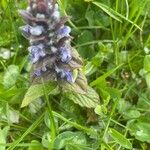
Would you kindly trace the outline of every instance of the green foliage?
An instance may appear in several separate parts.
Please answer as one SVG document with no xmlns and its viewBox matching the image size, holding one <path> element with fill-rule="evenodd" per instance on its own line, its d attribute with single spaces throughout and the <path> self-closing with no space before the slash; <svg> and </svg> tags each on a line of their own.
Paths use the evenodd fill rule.
<svg viewBox="0 0 150 150">
<path fill-rule="evenodd" d="M 75 103 L 78 104 L 83 107 L 91 108 L 95 108 L 99 103 L 99 97 L 97 93 L 90 87 L 88 87 L 87 92 L 88 93 L 83 94 L 72 92 L 69 93 L 69 92 L 66 93 L 66 97 L 67 97 Z"/>
<path fill-rule="evenodd" d="M 0 138 L 0 143 L 5 145 L 6 143 L 6 139 L 8 134 L 9 128 L 10 130 L 9 126 L 6 126 L 2 129 L 0 129 L 0 134 L 1 140 Z M 5 146 L 0 146 L 0 148 L 1 150 L 5 150 Z"/>
<path fill-rule="evenodd" d="M 60 150 L 61 149 L 65 147 L 67 148 L 65 149 L 69 149 L 69 147 L 73 147 L 75 149 L 84 149 L 89 147 L 86 147 L 86 143 L 87 144 L 85 135 L 81 132 L 77 132 L 65 131 L 67 132 L 63 132 L 63 133 L 58 135 L 58 138 L 57 136 L 54 142 L 54 149 Z"/>
<path fill-rule="evenodd" d="M 148 150 L 150 141 L 150 121 L 149 117 L 150 113 L 150 39 L 149 31 L 150 21 L 150 0 L 118 0 L 114 1 L 110 0 L 58 0 L 62 14 L 72 16 L 68 23 L 72 28 L 72 32 L 73 40 L 72 45 L 84 59 L 83 71 L 87 78 L 89 83 L 88 92 L 85 94 L 84 90 L 86 87 L 85 79 L 81 77 L 81 80 L 75 85 L 65 84 L 59 89 L 55 83 L 47 83 L 31 85 L 29 77 L 31 67 L 27 50 L 28 44 L 26 40 L 21 35 L 19 28 L 23 23 L 18 13 L 18 9 L 24 9 L 27 5 L 27 1 L 0 0 L 0 81 L 0 150 L 12 150 L 10 149 L 22 150 L 26 149 L 31 150 L 62 149 L 67 150 L 120 150 L 129 149 Z M 62 88 L 64 92 L 61 92 Z"/>
<path fill-rule="evenodd" d="M 132 145 L 129 141 L 129 140 L 124 137 L 125 136 L 121 134 L 117 131 L 113 129 L 109 129 L 109 132 L 108 132 L 112 138 L 116 141 L 116 143 L 120 144 L 121 146 L 126 148 L 127 149 L 132 149 Z"/>
<path fill-rule="evenodd" d="M 58 93 L 58 89 L 56 88 L 56 84 L 54 83 L 45 83 L 41 84 L 31 85 L 26 93 L 21 105 L 21 107 L 24 107 L 28 105 L 33 101 L 37 99 L 45 94 L 54 94 Z"/>
</svg>

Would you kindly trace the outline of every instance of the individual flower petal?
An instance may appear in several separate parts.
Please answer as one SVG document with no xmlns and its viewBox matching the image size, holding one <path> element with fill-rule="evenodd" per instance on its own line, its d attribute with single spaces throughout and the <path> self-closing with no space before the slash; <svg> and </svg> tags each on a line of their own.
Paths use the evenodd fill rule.
<svg viewBox="0 0 150 150">
<path fill-rule="evenodd" d="M 44 46 L 41 44 L 38 45 L 29 47 L 28 49 L 30 53 L 31 57 L 32 64 L 33 63 L 34 63 L 38 61 L 40 57 L 44 57 L 46 55 L 43 50 Z"/>
<path fill-rule="evenodd" d="M 37 76 L 41 76 L 42 73 L 41 70 L 37 70 L 33 73 Z"/>
<path fill-rule="evenodd" d="M 66 80 L 69 82 L 74 82 L 72 74 L 70 71 L 65 71 Z"/>
<path fill-rule="evenodd" d="M 55 10 L 54 11 L 52 15 L 52 18 L 57 21 L 60 19 L 60 15 L 59 11 Z"/>
<path fill-rule="evenodd" d="M 71 59 L 72 58 L 70 52 L 67 48 L 63 47 L 61 47 L 60 50 L 61 55 L 60 58 L 61 56 L 61 61 L 65 63 L 68 63 Z"/>
<path fill-rule="evenodd" d="M 23 35 L 25 38 L 29 38 L 30 36 L 30 34 L 31 26 L 27 25 L 20 27 L 20 31 L 21 30 Z"/>
<path fill-rule="evenodd" d="M 71 33 L 71 28 L 69 26 L 65 26 L 61 28 L 57 31 L 58 36 L 65 37 L 65 36 L 69 36 L 70 31 Z"/>
<path fill-rule="evenodd" d="M 56 66 L 55 65 L 55 70 L 58 76 L 62 79 L 67 78 L 65 79 L 69 82 L 74 82 L 72 74 L 69 70 L 61 69 L 60 69 Z"/>
<path fill-rule="evenodd" d="M 34 26 L 36 27 L 32 27 L 30 31 L 30 33 L 34 36 L 38 36 L 42 34 L 44 30 L 45 29 L 41 26 Z"/>
</svg>

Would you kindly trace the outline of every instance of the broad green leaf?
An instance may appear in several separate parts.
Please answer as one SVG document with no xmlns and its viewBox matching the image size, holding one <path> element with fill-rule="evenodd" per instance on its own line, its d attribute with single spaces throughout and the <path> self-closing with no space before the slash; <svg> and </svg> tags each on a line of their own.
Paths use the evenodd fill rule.
<svg viewBox="0 0 150 150">
<path fill-rule="evenodd" d="M 141 114 L 138 110 L 134 109 L 130 109 L 132 110 L 128 110 L 127 112 L 124 112 L 123 116 L 124 114 L 124 118 L 129 119 L 133 119 L 138 118 L 142 115 Z"/>
<path fill-rule="evenodd" d="M 39 142 L 35 140 L 34 140 L 32 141 L 31 142 L 31 146 L 29 146 L 28 150 L 43 150 L 42 144 Z"/>
<path fill-rule="evenodd" d="M 51 127 L 51 123 L 52 125 L 49 114 L 48 113 L 47 111 L 44 116 L 44 121 L 46 126 L 50 129 Z M 54 118 L 54 120 L 56 128 L 58 128 L 58 119 L 56 118 Z"/>
<path fill-rule="evenodd" d="M 87 45 L 84 47 L 80 47 L 83 43 L 87 43 L 93 41 L 94 39 L 93 33 L 91 31 L 85 30 L 83 31 L 82 31 L 80 35 L 78 37 L 77 43 L 76 47 L 78 51 L 83 58 L 88 58 L 86 57 L 91 58 L 92 58 L 93 55 L 94 57 L 94 53 L 93 49 Z M 92 50 L 93 52 L 91 52 Z"/>
<path fill-rule="evenodd" d="M 44 95 L 45 94 L 53 94 L 51 95 L 58 93 L 58 89 L 55 83 L 47 83 L 43 84 L 31 85 L 28 90 L 24 97 L 23 101 L 22 102 L 21 107 L 24 107 L 31 103 L 31 102 Z"/>
<path fill-rule="evenodd" d="M 75 103 L 81 105 L 79 106 L 90 108 L 94 108 L 98 105 L 100 104 L 99 97 L 97 93 L 96 94 L 95 90 L 90 87 L 89 86 L 87 90 L 84 94 L 72 92 L 69 93 L 69 91 L 66 95 L 67 97 Z"/>
<path fill-rule="evenodd" d="M 111 129 L 110 127 L 109 132 L 110 136 L 119 144 L 123 147 L 127 149 L 132 149 L 132 145 L 128 139 L 123 135 L 119 132 L 114 129 Z"/>
<path fill-rule="evenodd" d="M 106 89 L 105 90 L 109 93 L 111 98 L 114 99 L 120 99 L 122 94 L 120 90 L 116 88 L 110 87 L 106 87 Z"/>
<path fill-rule="evenodd" d="M 125 99 L 119 99 L 119 101 L 117 107 L 118 110 L 120 114 L 124 114 L 124 112 L 127 112 L 132 106 L 130 102 L 128 101 L 123 100 Z"/>
<path fill-rule="evenodd" d="M 137 121 L 132 121 L 128 122 L 128 128 L 130 128 L 130 134 L 135 136 L 135 138 L 143 142 L 147 142 L 150 143 L 150 120 L 144 121 L 139 120 Z"/>
<path fill-rule="evenodd" d="M 87 19 L 89 26 L 93 26 L 94 24 L 94 17 L 93 17 L 95 13 L 93 10 L 88 10 L 85 15 L 86 20 Z"/>
<path fill-rule="evenodd" d="M 109 102 L 111 97 L 110 98 L 110 94 L 104 89 L 100 88 L 100 94 L 103 102 L 105 106 L 108 105 Z"/>
<path fill-rule="evenodd" d="M 51 141 L 52 143 L 51 132 L 47 132 L 43 134 L 42 139 L 42 143 L 43 147 L 48 148 L 50 143 Z"/>
<path fill-rule="evenodd" d="M 143 93 L 144 94 L 141 94 L 138 100 L 137 107 L 145 110 L 149 110 L 150 106 L 150 100 L 147 96 L 147 95 Z"/>
<path fill-rule="evenodd" d="M 13 86 L 14 84 L 15 86 L 15 82 L 16 83 L 19 76 L 19 67 L 14 65 L 10 65 L 7 69 L 4 75 L 3 83 L 6 88 L 9 88 Z"/>
<path fill-rule="evenodd" d="M 86 139 L 85 135 L 81 132 L 75 132 L 68 131 L 64 132 L 58 135 L 55 140 L 54 143 L 53 148 L 59 150 L 65 147 L 69 144 L 70 146 L 70 144 L 73 145 L 78 145 L 78 146 L 82 145 L 86 145 Z"/>
<path fill-rule="evenodd" d="M 97 114 L 101 117 L 106 116 L 107 112 L 107 109 L 105 105 L 98 105 L 94 110 L 96 114 Z"/>
<path fill-rule="evenodd" d="M 0 127 L 0 144 L 6 144 L 6 140 L 8 133 L 8 132 L 10 128 L 11 127 L 7 126 L 2 129 Z M 0 146 L 0 150 L 5 150 L 5 146 Z"/>
</svg>

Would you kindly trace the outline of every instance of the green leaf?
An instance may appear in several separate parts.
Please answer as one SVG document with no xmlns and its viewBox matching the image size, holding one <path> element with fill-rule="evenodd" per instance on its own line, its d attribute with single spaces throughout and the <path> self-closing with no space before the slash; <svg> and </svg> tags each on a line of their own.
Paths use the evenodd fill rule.
<svg viewBox="0 0 150 150">
<path fill-rule="evenodd" d="M 113 73 L 121 67 L 122 67 L 123 64 L 122 64 L 118 66 L 117 67 L 110 70 L 101 76 L 99 77 L 95 80 L 90 83 L 91 86 L 94 86 L 99 84 L 103 81 Z"/>
<path fill-rule="evenodd" d="M 145 110 L 149 110 L 150 106 L 150 100 L 148 96 L 147 98 L 147 95 L 143 93 L 144 94 L 141 94 L 138 100 L 137 107 Z"/>
<path fill-rule="evenodd" d="M 101 117 L 102 117 L 106 116 L 107 112 L 107 109 L 105 105 L 98 105 L 94 110 L 96 114 L 97 114 Z"/>
<path fill-rule="evenodd" d="M 79 144 L 75 145 L 74 143 L 72 144 L 67 144 L 66 146 L 66 150 L 93 150 L 93 149 L 83 145 L 77 145 Z"/>
<path fill-rule="evenodd" d="M 124 118 L 131 119 L 139 118 L 141 115 L 141 114 L 138 110 L 132 109 L 130 110 L 129 110 L 126 112 L 124 112 Z"/>
<path fill-rule="evenodd" d="M 1 3 L 0 1 L 2 8 L 3 6 L 4 11 L 8 6 L 8 4 L 7 0 L 1 0 Z"/>
<path fill-rule="evenodd" d="M 63 81 L 65 80 L 59 82 L 59 84 L 61 88 L 63 93 L 68 92 L 72 92 L 76 93 L 85 94 L 88 86 L 87 84 L 87 80 L 84 74 L 80 71 L 79 70 L 76 78 L 75 83 L 70 83 L 66 81 Z"/>
<path fill-rule="evenodd" d="M 2 129 L 0 127 L 0 144 L 6 144 L 6 140 L 8 132 L 10 128 L 11 127 L 7 126 Z M 5 150 L 5 146 L 0 146 L 0 150 Z"/>
<path fill-rule="evenodd" d="M 87 43 L 93 41 L 95 39 L 92 32 L 87 30 L 83 30 L 85 31 L 82 31 L 80 35 L 78 36 L 77 45 L 75 45 L 79 48 L 77 49 L 80 54 L 83 58 L 88 58 L 86 57 L 91 58 L 93 55 L 94 57 L 94 52 L 92 48 L 86 45 L 85 47 L 80 47 L 80 45 L 84 44 L 82 43 Z M 90 52 L 93 51 L 92 53 Z"/>
<path fill-rule="evenodd" d="M 39 142 L 35 140 L 34 140 L 32 141 L 31 142 L 31 146 L 29 146 L 28 150 L 43 150 L 42 144 Z"/>
<path fill-rule="evenodd" d="M 93 4 L 94 4 L 100 8 L 111 17 L 120 22 L 122 22 L 119 17 L 115 15 L 115 11 L 107 6 L 101 3 L 97 2 L 93 2 Z"/>
<path fill-rule="evenodd" d="M 100 88 L 100 94 L 102 99 L 105 106 L 108 105 L 109 102 L 111 97 L 110 98 L 110 94 L 104 89 Z"/>
<path fill-rule="evenodd" d="M 80 146 L 81 145 L 86 145 L 86 139 L 85 135 L 81 132 L 75 132 L 68 131 L 64 132 L 58 135 L 55 140 L 54 143 L 53 148 L 59 150 L 67 146 L 68 144 Z"/>
<path fill-rule="evenodd" d="M 150 90 L 150 73 L 147 73 L 145 76 L 146 84 L 147 82 L 147 86 Z"/>
<path fill-rule="evenodd" d="M 21 107 L 24 107 L 28 105 L 33 101 L 42 96 L 45 94 L 50 94 L 54 95 L 58 93 L 58 89 L 55 83 L 47 83 L 43 84 L 31 85 L 28 90 L 24 97 L 24 98 L 22 102 Z"/>
<path fill-rule="evenodd" d="M 13 86 L 13 84 L 14 86 L 19 76 L 19 67 L 14 65 L 10 65 L 7 69 L 4 75 L 3 84 L 6 88 L 9 88 Z"/>
<path fill-rule="evenodd" d="M 131 107 L 132 106 L 130 102 L 128 101 L 123 100 L 125 99 L 120 99 L 118 103 L 117 108 L 120 114 L 124 114 L 124 112 L 128 111 Z"/>
<path fill-rule="evenodd" d="M 100 8 L 111 17 L 120 22 L 122 22 L 121 18 L 122 19 L 123 19 L 127 21 L 135 26 L 142 31 L 142 29 L 136 24 L 124 16 L 119 13 L 115 11 L 111 8 L 110 7 L 99 2 L 94 2 L 92 3 Z"/>
<path fill-rule="evenodd" d="M 87 10 L 85 16 L 86 20 L 87 19 L 89 26 L 93 26 L 94 24 L 94 20 L 95 22 L 94 17 L 95 12 L 92 10 Z"/>
<path fill-rule="evenodd" d="M 119 144 L 123 147 L 127 149 L 132 149 L 132 145 L 128 139 L 120 133 L 114 129 L 111 129 L 110 127 L 109 132 L 110 136 Z"/>
<path fill-rule="evenodd" d="M 94 108 L 98 105 L 100 104 L 99 97 L 97 93 L 96 94 L 95 90 L 90 87 L 89 86 L 87 90 L 84 94 L 72 92 L 69 93 L 69 91 L 66 95 L 67 97 L 75 103 L 80 105 L 81 107 Z"/>
<path fill-rule="evenodd" d="M 148 72 L 150 72 L 150 55 L 146 55 L 144 59 L 144 70 Z"/>
<path fill-rule="evenodd" d="M 141 141 L 150 143 L 150 135 L 149 137 L 150 133 L 150 120 L 147 120 L 143 121 L 140 120 L 136 121 L 132 121 L 128 122 L 128 128 L 130 128 L 130 134 L 135 136 L 135 138 Z"/>
<path fill-rule="evenodd" d="M 43 134 L 42 139 L 42 143 L 43 147 L 48 148 L 50 143 L 52 142 L 51 133 L 52 132 L 47 132 Z"/>
<path fill-rule="evenodd" d="M 91 63 L 93 62 L 89 62 L 85 65 L 87 66 L 84 66 L 84 73 L 86 76 L 90 76 L 91 75 L 97 71 L 97 68 Z"/>
</svg>

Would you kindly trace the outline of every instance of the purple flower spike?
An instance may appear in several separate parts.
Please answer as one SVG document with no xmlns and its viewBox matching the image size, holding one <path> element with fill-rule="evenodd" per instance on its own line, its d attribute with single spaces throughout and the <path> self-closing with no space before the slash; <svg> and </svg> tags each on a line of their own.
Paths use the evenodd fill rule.
<svg viewBox="0 0 150 150">
<path fill-rule="evenodd" d="M 72 74 L 74 69 L 80 68 L 81 64 L 79 60 L 77 63 L 78 59 L 72 59 L 74 60 L 71 59 L 78 56 L 72 56 L 74 55 L 74 51 L 72 47 L 71 46 L 71 39 L 70 35 L 71 29 L 69 26 L 65 25 L 65 22 L 70 18 L 66 16 L 62 17 L 60 12 L 59 10 L 58 1 L 56 0 L 28 0 L 29 4 L 26 10 L 20 10 L 19 12 L 23 19 L 27 25 L 23 26 L 20 28 L 25 38 L 29 39 L 30 46 L 28 49 L 30 57 L 33 67 L 34 76 L 41 76 L 45 77 L 45 73 L 49 73 L 52 72 L 52 73 L 56 79 L 60 80 L 61 79 L 68 82 L 75 82 L 73 79 Z M 76 67 L 76 64 L 79 64 L 78 67 Z M 75 63 L 75 65 L 72 64 Z"/>
<path fill-rule="evenodd" d="M 40 57 L 44 57 L 46 55 L 43 50 L 44 46 L 41 44 L 38 45 L 29 47 L 28 49 L 31 55 L 31 59 L 33 63 L 36 63 L 39 59 Z"/>
<path fill-rule="evenodd" d="M 72 58 L 70 52 L 67 48 L 63 47 L 60 48 L 61 56 L 61 61 L 65 63 L 68 63 Z"/>
<path fill-rule="evenodd" d="M 65 26 L 61 28 L 58 30 L 58 36 L 64 37 L 69 36 L 70 31 L 71 33 L 71 28 L 69 26 Z"/>
<path fill-rule="evenodd" d="M 29 25 L 25 25 L 25 26 L 20 27 L 20 31 L 21 30 L 23 35 L 25 38 L 29 38 L 30 37 L 30 33 L 31 27 Z"/>
</svg>

